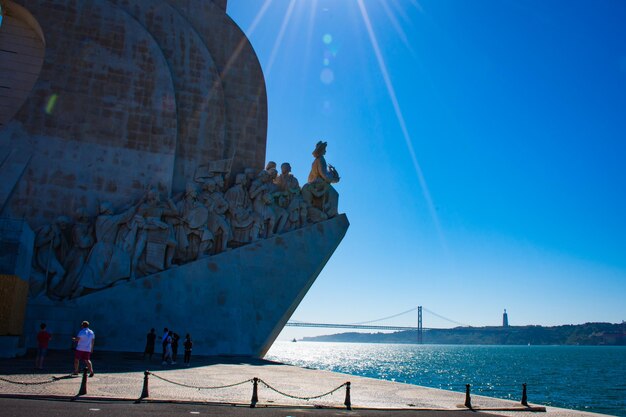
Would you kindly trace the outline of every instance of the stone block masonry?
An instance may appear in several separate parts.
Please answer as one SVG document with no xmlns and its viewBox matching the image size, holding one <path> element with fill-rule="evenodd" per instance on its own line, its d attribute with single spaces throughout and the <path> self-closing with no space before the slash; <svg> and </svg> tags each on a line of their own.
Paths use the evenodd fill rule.
<svg viewBox="0 0 626 417">
<path fill-rule="evenodd" d="M 12 336 L 23 334 L 24 316 L 27 302 L 28 290 L 28 282 L 15 275 L 6 275 L 0 274 L 0 297 L 3 301 L 0 305 L 0 336 L 5 336 L 10 335 Z"/>
<path fill-rule="evenodd" d="M 7 1 L 7 9 L 21 7 L 40 28 L 45 42 L 45 58 L 34 87 L 15 116 L 0 129 L 0 148 L 32 154 L 32 159 L 1 213 L 14 217 L 25 217 L 34 229 L 51 221 L 62 212 L 67 213 L 84 206 L 93 214 L 100 201 L 110 201 L 116 205 L 139 199 L 149 186 L 157 186 L 165 193 L 180 192 L 199 166 L 213 160 L 231 159 L 232 172 L 242 171 L 244 167 L 262 168 L 264 162 L 267 124 L 267 108 L 264 79 L 256 56 L 244 34 L 225 13 L 226 1 L 158 0 L 96 0 L 87 2 L 78 0 Z M 0 27 L 0 42 L 5 37 Z"/>
</svg>

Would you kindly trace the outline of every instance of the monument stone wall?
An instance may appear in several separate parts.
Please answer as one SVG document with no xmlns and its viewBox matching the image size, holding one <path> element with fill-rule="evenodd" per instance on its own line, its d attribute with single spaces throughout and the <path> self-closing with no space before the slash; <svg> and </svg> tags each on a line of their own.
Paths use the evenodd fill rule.
<svg viewBox="0 0 626 417">
<path fill-rule="evenodd" d="M 44 321 L 55 335 L 51 347 L 65 348 L 79 321 L 89 320 L 96 331 L 98 350 L 143 350 L 147 329 L 164 327 L 194 334 L 196 353 L 263 356 L 343 238 L 349 225 L 346 216 L 338 214 L 337 172 L 324 158 L 327 143 L 319 140 L 313 152 L 314 161 L 307 183 L 301 185 L 287 162 L 265 164 L 267 105 L 264 77 L 255 52 L 241 29 L 226 14 L 227 0 L 1 0 L 7 23 L 0 26 L 0 74 L 13 74 L 0 84 L 0 225 L 27 225 L 0 228 L 0 266 L 17 259 L 10 268 L 0 268 L 0 294 L 11 301 L 0 312 L 0 353 L 11 355 L 35 345 L 38 326 Z"/>
<path fill-rule="evenodd" d="M 182 191 L 200 165 L 223 160 L 233 174 L 246 167 L 262 168 L 265 158 L 267 107 L 263 75 L 254 51 L 242 31 L 225 13 L 226 1 L 128 0 L 20 0 L 7 2 L 6 10 L 23 8 L 40 27 L 45 40 L 45 57 L 35 85 L 18 112 L 0 131 L 0 149 L 19 149 L 20 154 L 32 154 L 32 158 L 1 214 L 27 219 L 34 228 L 50 222 L 64 210 L 71 212 L 78 207 L 86 207 L 92 214 L 100 201 L 110 201 L 116 206 L 141 197 L 149 186 L 156 186 L 167 194 Z M 0 41 L 6 37 L 0 27 Z"/>
</svg>

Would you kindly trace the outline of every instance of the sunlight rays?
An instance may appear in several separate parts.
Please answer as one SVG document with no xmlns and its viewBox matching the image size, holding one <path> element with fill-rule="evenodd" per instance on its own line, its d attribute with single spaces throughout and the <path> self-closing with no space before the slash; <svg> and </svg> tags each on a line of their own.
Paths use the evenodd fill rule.
<svg viewBox="0 0 626 417">
<path fill-rule="evenodd" d="M 366 9 L 363 0 L 357 0 L 358 5 L 366 28 L 384 81 L 397 118 L 417 175 L 425 199 L 430 213 L 438 233 L 441 242 L 447 252 L 447 247 L 433 201 L 431 196 L 423 173 L 412 144 L 411 138 L 392 83 L 383 57 Z"/>
<path fill-rule="evenodd" d="M 378 40 L 374 32 L 364 0 L 356 0 L 357 5 L 375 55 L 384 83 L 405 142 L 425 200 L 442 246 L 447 253 L 447 246 L 436 210 L 424 175 L 416 154 L 409 131 L 384 59 L 381 50 Z M 380 3 L 390 23 L 409 52 L 413 52 L 410 42 L 397 16 L 405 19 L 409 18 L 403 12 L 396 0 L 384 0 Z M 268 78 L 272 69 L 283 43 L 287 28 L 291 21 L 296 5 L 297 0 L 290 0 L 283 18 L 265 69 L 265 73 Z M 310 13 L 307 31 L 307 39 L 310 43 L 313 36 L 318 0 L 313 0 L 308 4 Z M 257 14 L 254 20 L 246 32 L 248 36 L 252 34 L 263 17 L 273 0 L 266 0 Z M 409 0 L 411 6 L 423 13 L 419 0 Z M 243 44 L 235 52 L 229 63 L 235 60 Z M 225 71 L 230 67 L 227 63 Z"/>
<path fill-rule="evenodd" d="M 310 63 L 310 56 L 311 47 L 313 40 L 313 34 L 314 24 L 317 13 L 317 8 L 318 0 L 311 0 L 311 11 L 309 16 L 309 20 L 308 24 L 306 41 L 307 43 L 305 47 L 305 63 Z"/>
<path fill-rule="evenodd" d="M 272 0 L 265 0 L 264 3 L 251 24 L 245 32 L 247 37 L 243 37 L 229 58 L 223 69 L 221 73 L 223 78 L 230 70 L 233 64 L 237 59 L 248 42 L 247 40 L 254 32 L 257 26 L 261 21 L 272 2 Z"/>
<path fill-rule="evenodd" d="M 409 0 L 409 1 L 419 12 L 423 12 L 423 8 L 422 7 L 419 3 L 418 0 Z"/>
<path fill-rule="evenodd" d="M 384 10 L 392 25 L 396 31 L 407 49 L 409 49 L 414 56 L 414 52 L 409 42 L 407 37 L 398 20 L 393 13 L 388 4 L 387 0 L 381 0 L 381 4 Z"/>
<path fill-rule="evenodd" d="M 260 22 L 263 17 L 271 4 L 273 0 L 265 0 L 264 3 L 251 24 L 248 28 L 246 32 L 247 36 L 251 36 L 254 32 L 257 26 Z"/>
<path fill-rule="evenodd" d="M 289 5 L 284 17 L 277 37 L 272 50 L 267 66 L 266 71 L 266 76 L 269 76 L 279 48 L 281 46 L 287 26 L 289 22 L 295 6 L 297 0 L 290 0 Z"/>
</svg>

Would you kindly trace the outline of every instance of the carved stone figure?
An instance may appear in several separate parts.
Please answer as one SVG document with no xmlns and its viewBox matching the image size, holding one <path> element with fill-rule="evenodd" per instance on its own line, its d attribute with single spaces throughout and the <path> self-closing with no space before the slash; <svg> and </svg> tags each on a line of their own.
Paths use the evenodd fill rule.
<svg viewBox="0 0 626 417">
<path fill-rule="evenodd" d="M 244 173 L 245 177 L 245 181 L 244 186 L 248 192 L 249 194 L 252 184 L 256 178 L 257 174 L 257 170 L 256 172 L 255 169 L 251 168 L 245 168 Z"/>
<path fill-rule="evenodd" d="M 308 179 L 309 184 L 319 179 L 321 179 L 329 183 L 335 183 L 339 182 L 340 178 L 335 168 L 331 165 L 326 163 L 324 156 L 326 154 L 327 142 L 319 141 L 316 145 L 316 147 L 312 153 L 315 159 L 312 166 Z"/>
<path fill-rule="evenodd" d="M 285 228 L 285 224 L 287 220 L 288 214 L 286 209 L 289 201 L 289 193 L 280 189 L 276 183 L 278 178 L 278 171 L 274 168 L 270 168 L 268 171 L 270 179 L 269 180 L 269 188 L 272 205 L 276 219 L 276 226 L 274 232 L 277 233 L 282 233 Z"/>
<path fill-rule="evenodd" d="M 266 170 L 262 170 L 259 174 L 257 178 L 252 184 L 250 188 L 250 197 L 253 201 L 253 205 L 255 212 L 260 216 L 263 231 L 261 232 L 265 238 L 271 236 L 277 231 L 282 231 L 286 220 L 286 212 L 275 204 L 274 185 L 272 182 L 272 177 L 270 172 Z"/>
<path fill-rule="evenodd" d="M 261 222 L 257 214 L 252 211 L 252 204 L 246 186 L 246 174 L 237 174 L 235 178 L 235 184 L 225 192 L 225 198 L 229 206 L 229 217 L 232 229 L 233 236 L 232 240 L 235 245 L 257 240 L 259 237 Z"/>
<path fill-rule="evenodd" d="M 232 238 L 232 232 L 231 227 L 227 220 L 227 214 L 229 206 L 222 192 L 218 191 L 218 184 L 215 180 L 211 179 L 206 181 L 203 187 L 203 191 L 200 196 L 200 199 L 209 210 L 208 223 L 208 227 L 214 237 L 215 254 L 221 252 L 227 249 L 227 244 Z"/>
<path fill-rule="evenodd" d="M 172 226 L 163 220 L 163 216 L 178 217 L 178 209 L 170 199 L 166 202 L 162 202 L 157 189 L 150 189 L 147 193 L 143 203 L 138 207 L 137 214 L 143 218 L 143 222 L 138 224 L 137 237 L 131 263 L 131 279 L 135 278 L 138 271 L 143 275 L 169 268 L 172 264 L 173 257 L 176 249 L 176 243 Z"/>
<path fill-rule="evenodd" d="M 177 247 L 175 258 L 181 263 L 192 261 L 208 255 L 208 251 L 211 247 L 213 243 L 213 235 L 207 227 L 209 216 L 209 210 L 203 203 L 199 201 L 197 187 L 194 183 L 188 182 L 184 198 L 177 205 L 178 213 L 178 217 L 175 223 L 175 228 Z"/>
<path fill-rule="evenodd" d="M 221 193 L 223 193 L 225 185 L 224 175 L 220 173 L 216 173 L 214 177 L 212 179 L 216 186 L 216 191 L 218 191 Z"/>
<path fill-rule="evenodd" d="M 288 162 L 284 162 L 286 163 L 281 164 L 281 173 L 274 182 L 278 187 L 282 191 L 288 191 L 296 188 L 300 188 L 299 182 L 295 176 L 291 172 L 291 166 Z"/>
<path fill-rule="evenodd" d="M 251 198 L 253 202 L 254 211 L 257 213 L 261 220 L 261 236 L 265 238 L 269 237 L 273 235 L 277 220 L 272 206 L 273 204 L 273 197 L 270 190 L 271 178 L 269 172 L 266 170 L 261 170 L 257 177 L 252 183 L 249 190 Z"/>
<path fill-rule="evenodd" d="M 30 293 L 33 297 L 43 293 L 48 294 L 48 289 L 58 286 L 65 276 L 66 270 L 63 265 L 69 252 L 68 227 L 71 221 L 65 216 L 59 216 L 52 224 L 42 227 L 36 232 L 33 262 L 34 269 L 31 275 L 30 284 Z"/>
<path fill-rule="evenodd" d="M 308 222 L 315 223 L 326 220 L 330 217 L 327 214 L 328 205 L 326 197 L 327 195 L 328 187 L 326 183 L 322 181 L 316 181 L 314 182 L 305 184 L 302 188 L 302 197 L 307 205 L 307 218 Z"/>
<path fill-rule="evenodd" d="M 289 189 L 289 204 L 287 208 L 288 217 L 285 226 L 285 231 L 290 231 L 302 227 L 307 224 L 308 205 L 303 198 L 299 187 Z"/>
<path fill-rule="evenodd" d="M 93 225 L 89 220 L 86 209 L 81 207 L 76 210 L 76 221 L 72 228 L 72 245 L 64 264 L 66 271 L 65 277 L 56 285 L 50 287 L 48 293 L 51 298 L 56 298 L 61 299 L 73 297 L 79 288 L 79 283 L 84 267 L 86 261 L 95 242 Z"/>
<path fill-rule="evenodd" d="M 320 208 L 326 215 L 330 219 L 338 214 L 338 193 L 331 184 L 339 182 L 340 178 L 335 168 L 331 165 L 326 163 L 324 156 L 326 153 L 327 142 L 318 141 L 312 155 L 315 157 L 308 179 L 308 184 L 316 184 L 307 191 L 310 198 L 321 199 L 323 201 L 316 201 L 314 206 Z M 317 197 L 323 185 L 323 197 Z M 307 201 L 307 197 L 303 186 L 303 194 Z"/>
<path fill-rule="evenodd" d="M 211 181 L 215 184 L 217 191 L 222 192 L 224 191 L 225 181 L 224 177 L 224 173 L 219 171 L 212 171 L 207 173 L 205 177 L 199 180 L 196 180 L 196 182 L 203 185 Z"/>
<path fill-rule="evenodd" d="M 82 272 L 78 287 L 75 292 L 77 296 L 85 289 L 97 289 L 104 288 L 122 279 L 130 278 L 131 270 L 131 258 L 135 245 L 136 236 L 138 228 L 138 221 L 142 221 L 141 217 L 134 218 L 138 206 L 132 207 L 119 214 L 114 214 L 112 205 L 108 202 L 102 202 L 99 207 L 99 214 L 95 222 L 95 230 L 96 242 L 91 251 Z"/>
<path fill-rule="evenodd" d="M 273 181 L 279 191 L 283 193 L 277 200 L 279 206 L 289 211 L 289 207 L 291 202 L 291 198 L 293 194 L 293 190 L 298 190 L 298 194 L 300 191 L 300 187 L 299 182 L 295 176 L 291 172 L 291 167 L 289 163 L 285 162 L 286 163 L 281 164 L 281 174 Z"/>
</svg>

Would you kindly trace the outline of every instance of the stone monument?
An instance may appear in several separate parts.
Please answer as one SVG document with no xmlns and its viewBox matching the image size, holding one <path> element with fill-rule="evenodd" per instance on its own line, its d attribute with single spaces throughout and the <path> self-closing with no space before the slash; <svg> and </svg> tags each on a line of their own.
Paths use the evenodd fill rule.
<svg viewBox="0 0 626 417">
<path fill-rule="evenodd" d="M 317 143 L 310 179 L 302 188 L 285 161 L 278 176 L 276 163 L 265 164 L 267 104 L 263 74 L 255 52 L 242 30 L 226 15 L 226 0 L 0 0 L 4 14 L 0 28 L 0 251 L 0 289 L 11 302 L 0 314 L 0 337 L 11 335 L 12 352 L 35 346 L 36 329 L 42 320 L 55 335 L 50 347 L 64 348 L 82 320 L 88 320 L 97 335 L 96 349 L 130 351 L 143 349 L 146 329 L 165 327 L 194 335 L 194 353 L 263 356 L 343 238 L 349 225 L 345 215 L 338 214 L 337 171 L 325 162 L 326 142 Z"/>
</svg>

